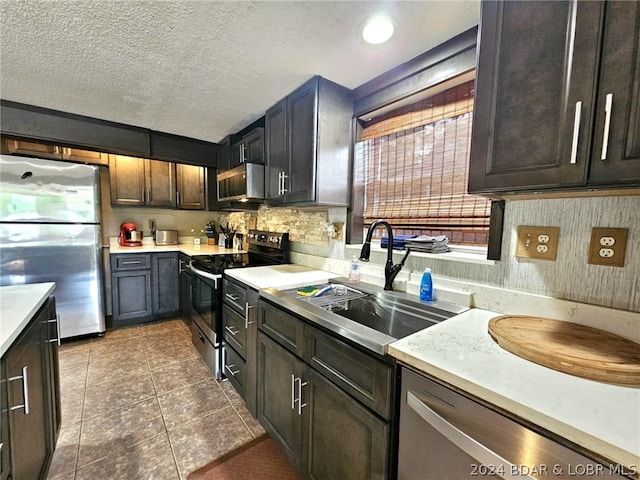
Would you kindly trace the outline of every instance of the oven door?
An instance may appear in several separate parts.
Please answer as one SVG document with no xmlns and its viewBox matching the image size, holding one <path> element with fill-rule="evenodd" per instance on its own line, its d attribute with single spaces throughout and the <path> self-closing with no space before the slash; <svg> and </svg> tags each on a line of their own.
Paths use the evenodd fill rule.
<svg viewBox="0 0 640 480">
<path fill-rule="evenodd" d="M 218 347 L 222 340 L 221 330 L 222 326 L 221 317 L 222 287 L 222 275 L 218 274 L 214 274 L 198 269 L 191 261 L 190 266 L 192 274 L 191 305 L 193 319 L 215 348 Z"/>
</svg>

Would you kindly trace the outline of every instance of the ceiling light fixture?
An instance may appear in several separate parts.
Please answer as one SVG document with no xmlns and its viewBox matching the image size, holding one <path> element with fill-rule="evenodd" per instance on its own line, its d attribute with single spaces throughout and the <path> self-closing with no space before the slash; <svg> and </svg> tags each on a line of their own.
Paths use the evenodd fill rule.
<svg viewBox="0 0 640 480">
<path fill-rule="evenodd" d="M 390 39 L 394 32 L 394 23 L 391 18 L 381 14 L 377 14 L 368 19 L 364 24 L 361 31 L 362 38 L 368 43 L 373 44 L 380 44 L 385 42 Z"/>
</svg>

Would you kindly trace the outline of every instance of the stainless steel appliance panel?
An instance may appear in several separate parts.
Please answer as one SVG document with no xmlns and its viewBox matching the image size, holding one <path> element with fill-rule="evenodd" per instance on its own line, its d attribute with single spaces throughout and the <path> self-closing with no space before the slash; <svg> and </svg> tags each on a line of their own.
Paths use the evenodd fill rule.
<svg viewBox="0 0 640 480">
<path fill-rule="evenodd" d="M 101 247 L 98 167 L 43 159 L 2 155 L 0 159 L 0 285 L 9 285 L 55 281 L 57 307 L 60 318 L 60 338 L 89 334 L 105 332 L 103 292 L 103 268 Z"/>
<path fill-rule="evenodd" d="M 2 187 L 2 193 L 0 197 L 0 221 L 5 222 L 70 223 L 99 223 L 99 214 L 98 167 L 92 166 L 32 158 L 11 156 L 0 156 L 0 183 Z M 13 240 L 18 241 L 17 237 Z"/>
<path fill-rule="evenodd" d="M 105 331 L 102 291 L 102 264 L 100 243 L 100 230 L 98 225 L 77 224 L 73 225 L 47 224 L 0 224 L 0 285 L 9 285 L 51 282 L 56 282 L 55 298 L 60 319 L 60 337 L 64 338 Z M 23 240 L 19 242 L 10 241 L 18 233 Z"/>
<path fill-rule="evenodd" d="M 465 479 L 482 478 L 529 479 L 567 478 L 583 477 L 592 479 L 599 478 L 623 478 L 617 465 L 603 465 L 521 424 L 404 367 L 402 373 L 398 461 L 398 480 L 440 479 L 445 478 Z"/>
</svg>

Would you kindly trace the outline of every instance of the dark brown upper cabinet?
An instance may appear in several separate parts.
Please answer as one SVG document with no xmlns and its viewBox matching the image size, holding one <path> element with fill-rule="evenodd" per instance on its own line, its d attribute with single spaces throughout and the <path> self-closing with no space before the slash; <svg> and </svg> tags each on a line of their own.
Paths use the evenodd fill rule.
<svg viewBox="0 0 640 480">
<path fill-rule="evenodd" d="M 205 209 L 205 167 L 179 164 L 169 162 L 117 155 L 109 155 L 109 172 L 111 195 L 111 204 L 115 206 L 143 206 L 161 208 L 201 210 Z"/>
<path fill-rule="evenodd" d="M 636 186 L 640 184 L 640 2 L 554 1 L 537 2 L 519 1 L 487 1 L 482 3 L 469 181 L 469 192 L 474 193 L 502 193 L 563 190 L 583 190 L 588 188 Z"/>
<path fill-rule="evenodd" d="M 240 141 L 231 146 L 230 164 L 230 168 L 233 168 L 243 163 L 264 163 L 264 128 L 258 127 L 242 137 Z"/>
<path fill-rule="evenodd" d="M 350 147 L 352 140 L 353 99 L 351 91 L 317 75 L 268 110 L 265 116 L 265 193 L 268 203 L 275 204 L 349 206 L 351 175 Z"/>
</svg>

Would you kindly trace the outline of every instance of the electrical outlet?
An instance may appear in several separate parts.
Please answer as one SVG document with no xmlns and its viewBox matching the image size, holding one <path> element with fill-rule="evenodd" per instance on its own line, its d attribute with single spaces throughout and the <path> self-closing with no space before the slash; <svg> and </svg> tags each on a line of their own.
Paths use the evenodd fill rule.
<svg viewBox="0 0 640 480">
<path fill-rule="evenodd" d="M 557 247 L 559 235 L 559 227 L 553 227 L 519 226 L 517 229 L 517 236 L 516 257 L 523 258 L 538 259 L 555 261 L 557 254 Z"/>
<path fill-rule="evenodd" d="M 151 231 L 155 231 L 156 229 L 156 223 L 155 219 L 149 219 L 148 222 L 149 228 Z"/>
<path fill-rule="evenodd" d="M 589 264 L 624 267 L 628 230 L 627 228 L 613 228 L 593 227 L 591 235 L 588 262 Z"/>
</svg>

